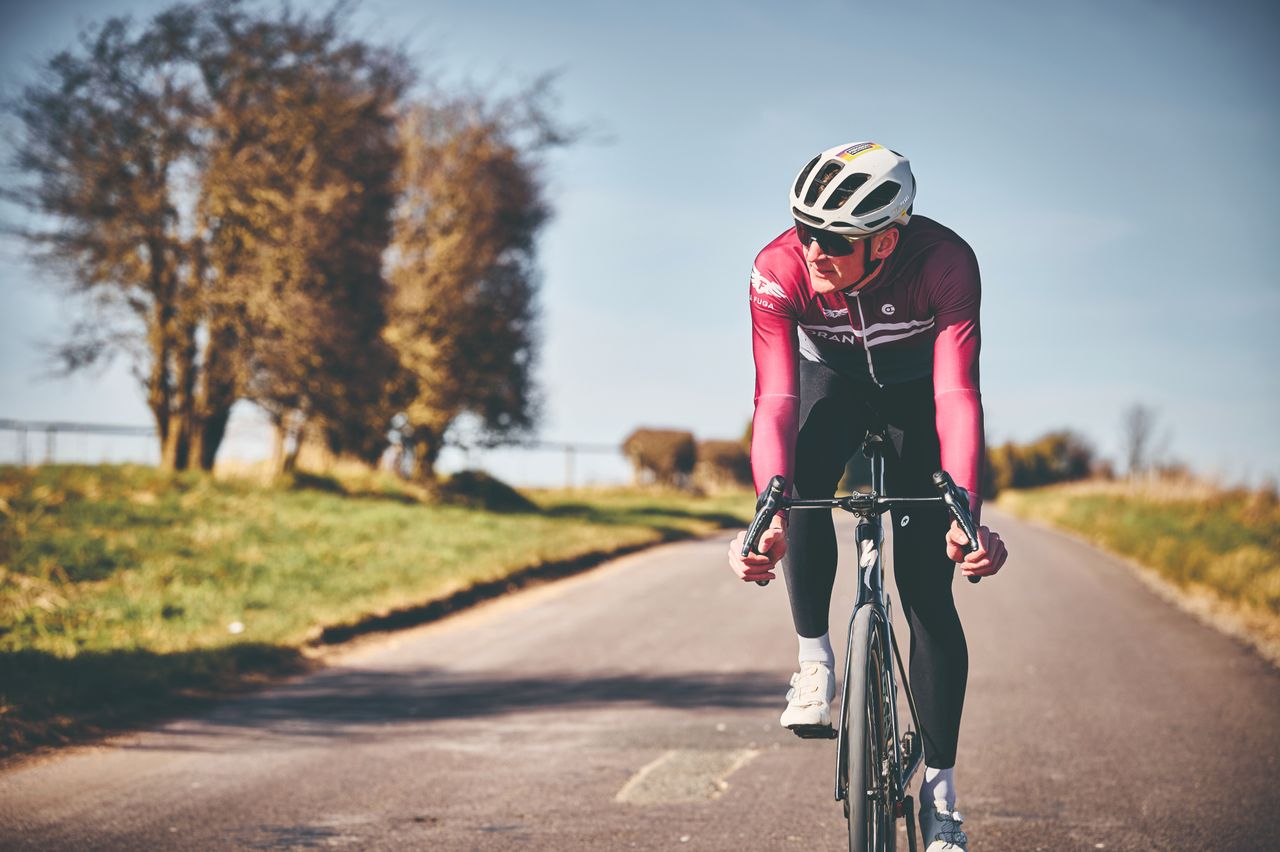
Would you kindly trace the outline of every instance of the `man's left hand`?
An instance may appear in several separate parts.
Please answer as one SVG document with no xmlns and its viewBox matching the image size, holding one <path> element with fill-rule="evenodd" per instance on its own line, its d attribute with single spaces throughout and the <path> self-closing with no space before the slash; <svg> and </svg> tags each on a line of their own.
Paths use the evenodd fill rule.
<svg viewBox="0 0 1280 852">
<path fill-rule="evenodd" d="M 946 538 L 947 557 L 959 564 L 965 576 L 988 576 L 997 573 L 1004 565 L 1008 556 L 1007 549 L 999 534 L 984 526 L 978 528 L 979 549 L 971 553 L 967 551 L 968 538 L 958 523 L 953 521 Z"/>
</svg>

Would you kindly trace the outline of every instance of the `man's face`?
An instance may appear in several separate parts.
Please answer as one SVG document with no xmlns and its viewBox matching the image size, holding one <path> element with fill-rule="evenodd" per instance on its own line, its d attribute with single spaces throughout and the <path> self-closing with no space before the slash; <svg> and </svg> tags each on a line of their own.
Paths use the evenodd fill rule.
<svg viewBox="0 0 1280 852">
<path fill-rule="evenodd" d="M 840 256 L 827 255 L 816 240 L 810 241 L 805 250 L 805 259 L 809 270 L 811 284 L 815 292 L 824 293 L 845 289 L 856 282 L 865 275 L 871 239 L 863 239 L 854 244 L 852 254 Z"/>
</svg>

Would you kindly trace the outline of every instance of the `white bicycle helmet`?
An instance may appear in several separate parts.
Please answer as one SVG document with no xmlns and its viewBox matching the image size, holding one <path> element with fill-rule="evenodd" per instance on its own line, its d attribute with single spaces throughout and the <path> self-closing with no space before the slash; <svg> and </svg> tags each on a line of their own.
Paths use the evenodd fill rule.
<svg viewBox="0 0 1280 852">
<path fill-rule="evenodd" d="M 791 212 L 795 219 L 814 228 L 852 236 L 870 235 L 895 224 L 905 225 L 910 218 L 916 187 L 907 158 L 874 142 L 859 142 L 830 148 L 811 160 L 800 172 L 790 192 Z"/>
</svg>

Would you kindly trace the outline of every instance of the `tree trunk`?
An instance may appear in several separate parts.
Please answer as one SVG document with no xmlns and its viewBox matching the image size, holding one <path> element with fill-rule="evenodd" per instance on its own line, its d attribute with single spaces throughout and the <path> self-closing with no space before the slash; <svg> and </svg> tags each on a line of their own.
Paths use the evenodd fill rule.
<svg viewBox="0 0 1280 852">
<path fill-rule="evenodd" d="M 171 471 L 178 471 L 188 469 L 190 446 L 189 423 L 188 419 L 178 412 L 171 412 L 167 418 L 166 438 L 162 450 L 162 468 Z"/>
<path fill-rule="evenodd" d="M 176 351 L 174 407 L 171 413 L 171 431 L 177 425 L 176 435 L 172 435 L 166 456 L 166 465 L 172 470 L 185 470 L 190 468 L 192 443 L 200 430 L 194 398 L 197 368 L 196 361 L 195 325 L 184 323 L 178 331 L 180 337 Z"/>
<path fill-rule="evenodd" d="M 171 471 L 180 469 L 177 465 L 185 438 L 174 431 L 173 397 L 175 389 L 172 373 L 173 337 L 173 324 L 176 311 L 175 298 L 175 282 L 165 263 L 164 240 L 163 234 L 152 234 L 147 246 L 150 260 L 149 289 L 153 301 L 147 329 L 147 341 L 152 360 L 147 386 L 147 400 L 156 422 L 157 435 L 160 442 L 162 467 Z"/>
<path fill-rule="evenodd" d="M 169 461 L 170 451 L 170 416 L 167 399 L 164 394 L 156 394 L 154 399 L 149 392 L 148 402 L 155 424 L 157 437 L 160 447 L 160 464 L 163 469 L 174 470 Z M 153 380 L 157 370 L 153 370 Z"/>
<path fill-rule="evenodd" d="M 286 412 L 273 420 L 275 428 L 275 438 L 272 457 L 273 475 L 280 476 L 295 471 L 305 429 L 306 419 L 303 413 L 295 410 Z"/>
<path fill-rule="evenodd" d="M 437 479 L 435 464 L 443 447 L 442 441 L 434 434 L 423 428 L 415 428 L 413 435 L 413 454 L 415 465 L 414 477 L 421 483 L 428 486 L 436 485 Z"/>
<path fill-rule="evenodd" d="M 273 442 L 271 460 L 271 472 L 273 477 L 278 477 L 284 473 L 285 455 L 287 436 L 287 431 L 283 422 L 273 418 Z"/>
<path fill-rule="evenodd" d="M 297 461 L 302 442 L 300 434 L 295 434 L 291 445 L 287 445 L 283 461 L 283 473 L 294 473 L 297 469 Z"/>
<path fill-rule="evenodd" d="M 220 445 L 224 437 L 232 406 L 228 404 L 205 414 L 194 437 L 192 454 L 203 471 L 212 471 Z"/>
<path fill-rule="evenodd" d="M 156 423 L 157 436 L 160 444 L 162 466 L 168 469 L 174 469 L 169 462 L 170 452 L 170 422 L 171 392 L 168 335 L 167 329 L 169 309 L 157 298 L 153 311 L 147 335 L 152 362 L 146 387 L 148 406 Z"/>
<path fill-rule="evenodd" d="M 234 332 L 222 321 L 210 328 L 200 361 L 202 367 L 196 404 L 200 426 L 194 436 L 193 457 L 204 471 L 212 470 L 220 444 L 225 437 L 228 420 L 237 396 L 236 371 L 233 362 L 236 341 Z"/>
</svg>

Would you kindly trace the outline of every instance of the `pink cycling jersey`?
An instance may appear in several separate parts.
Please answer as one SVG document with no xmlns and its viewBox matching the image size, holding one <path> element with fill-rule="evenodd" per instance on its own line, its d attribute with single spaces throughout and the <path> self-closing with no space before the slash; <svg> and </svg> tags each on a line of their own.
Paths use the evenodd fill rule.
<svg viewBox="0 0 1280 852">
<path fill-rule="evenodd" d="M 932 376 L 942 465 L 971 496 L 975 512 L 978 506 L 980 460 L 983 454 L 983 416 L 979 387 L 979 332 L 980 276 L 974 252 L 958 235 L 934 221 L 917 215 L 903 228 L 899 244 L 875 279 L 858 292 L 848 295 L 841 291 L 819 294 L 812 289 L 803 248 L 793 227 L 774 239 L 758 254 L 749 279 L 756 381 L 751 458 L 756 492 L 763 490 L 771 476 L 779 473 L 791 481 L 799 412 L 797 358 L 821 362 L 855 382 L 884 386 Z"/>
</svg>

